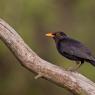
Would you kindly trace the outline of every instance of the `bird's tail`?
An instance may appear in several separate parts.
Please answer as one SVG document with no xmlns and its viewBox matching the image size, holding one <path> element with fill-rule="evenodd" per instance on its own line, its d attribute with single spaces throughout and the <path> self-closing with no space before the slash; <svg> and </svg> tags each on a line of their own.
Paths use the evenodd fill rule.
<svg viewBox="0 0 95 95">
<path fill-rule="evenodd" d="M 94 67 L 95 65 L 95 60 L 87 60 L 87 62 L 91 63 Z"/>
</svg>

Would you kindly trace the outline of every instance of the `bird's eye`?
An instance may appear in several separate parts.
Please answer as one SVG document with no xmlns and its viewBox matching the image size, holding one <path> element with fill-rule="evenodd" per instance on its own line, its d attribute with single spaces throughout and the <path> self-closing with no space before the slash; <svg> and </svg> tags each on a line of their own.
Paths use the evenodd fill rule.
<svg viewBox="0 0 95 95">
<path fill-rule="evenodd" d="M 63 36 L 64 35 L 62 31 L 61 33 L 59 34 Z"/>
<path fill-rule="evenodd" d="M 62 32 L 56 32 L 52 34 L 57 37 L 61 37 L 66 36 L 66 34 Z"/>
<path fill-rule="evenodd" d="M 59 36 L 63 36 L 59 33 L 56 33 L 56 36 L 61 37 Z"/>
</svg>

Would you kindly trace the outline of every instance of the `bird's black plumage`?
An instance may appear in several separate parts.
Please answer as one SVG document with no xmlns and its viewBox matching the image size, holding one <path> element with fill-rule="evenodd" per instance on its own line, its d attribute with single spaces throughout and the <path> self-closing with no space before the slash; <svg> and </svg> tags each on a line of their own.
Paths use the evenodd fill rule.
<svg viewBox="0 0 95 95">
<path fill-rule="evenodd" d="M 81 61 L 79 62 L 84 63 L 84 61 L 88 62 L 95 66 L 95 59 L 93 55 L 92 55 L 90 50 L 88 49 L 90 48 L 88 48 L 82 43 L 69 37 L 63 32 L 53 32 L 55 33 L 51 33 L 53 38 L 55 41 L 58 52 L 63 56 L 71 60 L 77 61 Z"/>
</svg>

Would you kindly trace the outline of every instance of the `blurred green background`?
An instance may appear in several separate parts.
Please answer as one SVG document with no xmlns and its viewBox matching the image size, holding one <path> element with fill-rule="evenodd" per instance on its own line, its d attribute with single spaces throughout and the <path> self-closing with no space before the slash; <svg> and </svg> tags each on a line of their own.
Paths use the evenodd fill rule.
<svg viewBox="0 0 95 95">
<path fill-rule="evenodd" d="M 66 68 L 74 64 L 75 63 L 62 57 L 57 51 L 53 40 L 46 37 L 45 38 L 45 34 L 49 31 L 63 31 L 72 37 L 83 42 L 84 43 L 91 49 L 94 55 L 95 55 L 95 8 L 95 0 L 0 0 L 0 18 L 2 18 L 7 22 L 22 36 L 24 40 L 38 55 L 44 59 L 60 66 L 64 66 Z M 72 95 L 72 94 L 63 88 L 61 88 L 43 79 L 35 80 L 33 74 L 21 66 L 19 63 L 6 46 L 0 41 L 0 95 Z M 88 63 L 85 62 L 85 64 L 78 71 L 93 81 L 95 81 L 95 67 L 94 67 Z"/>
</svg>

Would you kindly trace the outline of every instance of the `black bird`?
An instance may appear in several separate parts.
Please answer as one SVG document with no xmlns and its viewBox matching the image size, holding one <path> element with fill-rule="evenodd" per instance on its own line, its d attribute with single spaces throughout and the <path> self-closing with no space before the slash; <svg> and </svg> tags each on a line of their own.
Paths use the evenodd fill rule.
<svg viewBox="0 0 95 95">
<path fill-rule="evenodd" d="M 76 61 L 77 64 L 76 64 L 75 68 L 71 68 L 70 70 L 77 70 L 81 65 L 82 63 L 83 65 L 84 61 L 88 62 L 95 66 L 95 59 L 93 55 L 92 55 L 90 50 L 88 49 L 90 48 L 88 48 L 82 43 L 78 41 L 73 39 L 68 36 L 63 32 L 49 32 L 51 33 L 47 33 L 46 36 L 52 37 L 55 41 L 56 45 L 56 47 L 59 53 L 63 56 L 71 60 Z"/>
</svg>

